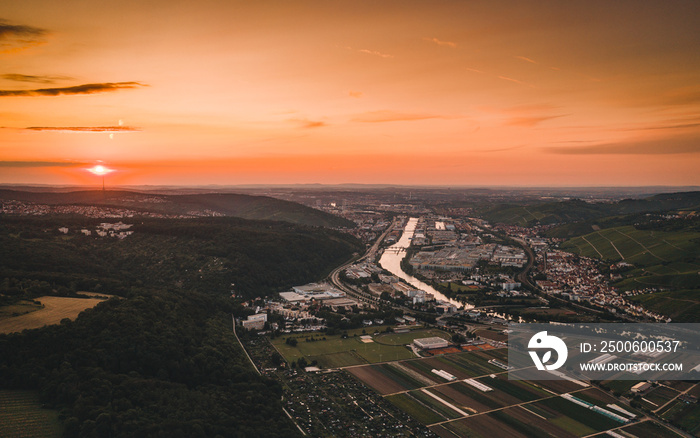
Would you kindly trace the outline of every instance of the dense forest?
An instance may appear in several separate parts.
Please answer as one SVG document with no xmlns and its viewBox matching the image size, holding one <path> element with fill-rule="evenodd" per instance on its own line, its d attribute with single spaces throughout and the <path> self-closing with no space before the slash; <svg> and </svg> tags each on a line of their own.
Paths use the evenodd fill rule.
<svg viewBox="0 0 700 438">
<path fill-rule="evenodd" d="M 263 296 L 296 284 L 314 281 L 361 249 L 353 238 L 331 231 L 275 222 L 257 222 L 228 218 L 213 218 L 188 220 L 132 219 L 134 233 L 124 239 L 81 235 L 80 228 L 93 229 L 101 221 L 69 216 L 36 218 L 0 216 L 0 292 L 5 300 L 35 297 L 44 294 L 74 295 L 76 291 L 86 290 L 118 295 L 81 314 L 76 321 L 63 320 L 62 324 L 0 337 L 0 388 L 38 389 L 46 405 L 60 410 L 67 437 L 150 436 L 175 437 L 219 436 L 250 437 L 297 436 L 297 430 L 282 412 L 280 388 L 273 382 L 257 375 L 242 353 L 232 331 L 232 314 L 242 316 L 247 311 L 230 296 L 231 288 L 240 298 Z M 68 234 L 59 233 L 57 227 L 68 227 Z"/>
<path fill-rule="evenodd" d="M 0 224 L 0 279 L 20 279 L 46 282 L 55 289 L 84 290 L 125 296 L 132 287 L 164 287 L 218 294 L 229 294 L 232 290 L 245 298 L 267 295 L 323 277 L 329 270 L 350 258 L 353 253 L 362 250 L 361 244 L 350 236 L 326 229 L 297 226 L 285 222 L 254 221 L 232 218 L 165 219 L 143 218 L 129 220 L 133 234 L 124 239 L 95 236 L 95 227 L 105 220 L 77 216 L 23 217 L 4 216 Z M 1 289 L 7 282 L 0 284 L 0 294 L 18 293 L 17 289 Z M 91 237 L 80 233 L 81 229 L 93 230 Z M 58 227 L 69 228 L 68 234 L 59 233 Z"/>
</svg>

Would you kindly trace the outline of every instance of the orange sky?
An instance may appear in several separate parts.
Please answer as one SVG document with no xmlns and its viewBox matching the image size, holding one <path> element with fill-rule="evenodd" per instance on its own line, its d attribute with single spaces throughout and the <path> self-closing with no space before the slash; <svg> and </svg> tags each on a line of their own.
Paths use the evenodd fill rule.
<svg viewBox="0 0 700 438">
<path fill-rule="evenodd" d="M 3 3 L 0 19 L 0 183 L 96 184 L 102 182 L 84 170 L 99 162 L 117 170 L 106 177 L 108 184 L 376 183 L 462 185 L 700 185 L 700 2 L 586 1 L 519 2 L 479 1 L 123 1 L 119 2 L 24 0 Z"/>
</svg>

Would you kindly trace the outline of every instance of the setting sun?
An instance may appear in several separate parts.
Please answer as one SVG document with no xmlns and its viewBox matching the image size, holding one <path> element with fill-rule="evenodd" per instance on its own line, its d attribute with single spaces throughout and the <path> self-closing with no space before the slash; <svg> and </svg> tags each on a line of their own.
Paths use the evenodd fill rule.
<svg viewBox="0 0 700 438">
<path fill-rule="evenodd" d="M 99 176 L 103 176 L 113 171 L 113 169 L 106 168 L 105 166 L 101 165 L 97 165 L 87 170 L 90 172 L 94 174 Z"/>
</svg>

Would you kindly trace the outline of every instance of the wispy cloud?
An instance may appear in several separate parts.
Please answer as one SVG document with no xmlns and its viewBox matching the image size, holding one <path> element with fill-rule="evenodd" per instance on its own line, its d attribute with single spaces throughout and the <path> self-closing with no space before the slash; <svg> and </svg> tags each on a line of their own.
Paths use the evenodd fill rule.
<svg viewBox="0 0 700 438">
<path fill-rule="evenodd" d="M 695 128 L 700 127 L 700 123 L 680 123 L 682 124 L 674 123 L 669 123 L 671 124 L 661 125 L 650 126 L 635 128 L 629 128 L 624 131 L 633 131 L 654 130 L 663 130 L 680 129 L 684 129 Z"/>
<path fill-rule="evenodd" d="M 305 129 L 319 128 L 322 127 L 327 126 L 326 122 L 310 120 L 305 118 L 303 119 L 289 119 L 289 121 L 294 122 L 300 124 L 301 127 Z"/>
<path fill-rule="evenodd" d="M 393 58 L 394 56 L 392 55 L 383 53 L 375 50 L 363 49 L 357 49 L 358 52 L 372 55 L 381 57 L 382 58 Z"/>
<path fill-rule="evenodd" d="M 376 56 L 383 58 L 393 58 L 394 56 L 390 54 L 383 53 L 379 51 L 367 49 L 356 49 L 352 47 L 346 46 L 345 49 L 357 52 L 371 55 Z"/>
<path fill-rule="evenodd" d="M 533 64 L 540 65 L 540 62 L 524 56 L 514 56 L 514 58 Z M 561 69 L 557 67 L 551 66 L 547 67 L 543 66 L 544 67 L 554 71 L 561 71 Z"/>
<path fill-rule="evenodd" d="M 350 97 L 357 98 L 361 98 L 363 95 L 363 93 L 359 91 L 350 91 L 349 94 Z"/>
<path fill-rule="evenodd" d="M 512 82 L 522 85 L 532 88 L 535 88 L 535 86 L 516 79 L 504 76 L 498 75 L 500 76 L 496 76 L 500 79 Z"/>
<path fill-rule="evenodd" d="M 525 145 L 517 145 L 519 146 L 514 146 L 501 148 L 491 149 L 480 151 L 483 152 L 487 153 L 500 152 L 509 151 L 519 149 L 525 147 Z"/>
<path fill-rule="evenodd" d="M 453 48 L 457 48 L 457 43 L 449 41 L 444 41 L 440 40 L 437 38 L 431 38 L 425 37 L 424 40 L 427 41 L 432 42 L 436 44 L 441 46 L 445 46 Z"/>
<path fill-rule="evenodd" d="M 35 75 L 13 74 L 3 74 L 0 78 L 11 81 L 21 82 L 40 83 L 54 83 L 60 80 L 69 80 L 73 78 L 62 76 Z"/>
<path fill-rule="evenodd" d="M 585 146 L 564 146 L 546 147 L 542 149 L 548 153 L 564 155 L 664 155 L 687 154 L 700 154 L 700 139 L 696 136 L 686 136 L 688 137 L 664 138 L 651 140 L 633 141 L 609 143 Z"/>
<path fill-rule="evenodd" d="M 469 67 L 465 68 L 468 72 L 469 71 L 482 74 L 486 73 L 484 71 L 472 68 L 467 68 Z"/>
<path fill-rule="evenodd" d="M 355 122 L 372 123 L 392 122 L 411 121 L 415 121 L 431 119 L 453 119 L 457 117 L 436 114 L 400 112 L 388 110 L 381 110 L 377 111 L 372 111 L 361 114 L 351 120 Z"/>
<path fill-rule="evenodd" d="M 531 127 L 535 126 L 545 121 L 551 120 L 557 118 L 566 116 L 566 114 L 558 114 L 556 115 L 536 116 L 532 116 L 514 117 L 510 119 L 506 123 L 506 125 L 512 126 Z"/>
<path fill-rule="evenodd" d="M 24 49 L 28 47 L 43 43 L 45 41 L 44 37 L 48 34 L 47 30 L 40 28 L 27 25 L 10 24 L 8 21 L 0 19 L 0 52 L 5 53 Z"/>
<path fill-rule="evenodd" d="M 30 127 L 24 128 L 28 130 L 39 131 L 56 131 L 79 132 L 85 132 L 89 133 L 98 132 L 134 132 L 141 131 L 141 129 L 136 127 L 122 126 L 104 126 L 100 127 Z"/>
<path fill-rule="evenodd" d="M 537 64 L 539 63 L 529 58 L 522 56 L 515 56 L 516 59 L 519 59 L 530 63 Z"/>
<path fill-rule="evenodd" d="M 51 88 L 28 90 L 0 90 L 0 97 L 35 96 L 51 96 L 68 95 L 91 94 L 115 91 L 123 89 L 131 89 L 148 85 L 137 82 L 118 82 L 116 83 L 103 83 L 85 84 L 71 87 Z"/>
<path fill-rule="evenodd" d="M 74 167 L 83 166 L 90 163 L 80 162 L 50 161 L 0 161 L 0 167 L 7 168 L 21 168 L 44 167 Z"/>
<path fill-rule="evenodd" d="M 504 117 L 504 125 L 509 126 L 532 127 L 546 121 L 570 115 L 561 113 L 559 107 L 548 104 L 531 104 L 529 105 L 520 105 L 509 107 L 481 106 L 478 110 L 490 113 L 494 113 Z"/>
</svg>

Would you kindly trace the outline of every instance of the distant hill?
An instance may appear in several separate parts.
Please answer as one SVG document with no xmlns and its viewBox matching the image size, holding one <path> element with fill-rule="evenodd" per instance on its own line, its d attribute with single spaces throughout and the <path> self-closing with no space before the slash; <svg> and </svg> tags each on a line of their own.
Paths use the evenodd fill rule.
<svg viewBox="0 0 700 438">
<path fill-rule="evenodd" d="M 325 227 L 355 227 L 352 221 L 296 203 L 263 196 L 254 196 L 241 194 L 219 193 L 176 195 L 153 194 L 130 191 L 106 191 L 96 190 L 59 193 L 55 192 L 31 192 L 11 190 L 0 190 L 0 200 L 14 200 L 53 205 L 90 205 L 125 208 L 146 212 L 203 216 L 217 214 L 248 219 L 285 221 L 298 224 Z"/>
<path fill-rule="evenodd" d="M 591 203 L 576 199 L 557 202 L 541 203 L 533 203 L 526 205 L 500 204 L 493 207 L 484 207 L 480 213 L 482 217 L 490 222 L 524 226 L 571 223 L 575 222 L 592 221 L 608 217 L 638 213 L 653 212 L 700 207 L 700 191 L 667 194 L 660 194 L 641 199 L 627 199 L 616 202 L 606 203 Z M 576 233 L 580 234 L 591 231 L 590 226 L 585 230 Z"/>
</svg>

